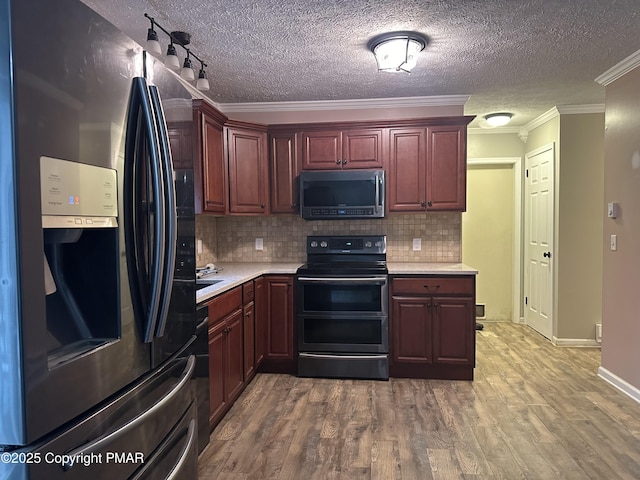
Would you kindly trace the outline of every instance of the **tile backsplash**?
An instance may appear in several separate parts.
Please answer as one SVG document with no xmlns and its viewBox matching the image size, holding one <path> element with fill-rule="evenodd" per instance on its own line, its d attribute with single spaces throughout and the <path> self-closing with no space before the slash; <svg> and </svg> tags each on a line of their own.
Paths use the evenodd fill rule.
<svg viewBox="0 0 640 480">
<path fill-rule="evenodd" d="M 306 257 L 305 244 L 307 235 L 331 234 L 336 235 L 363 234 L 387 235 L 387 260 L 393 262 L 461 262 L 461 212 L 443 213 L 393 214 L 381 219 L 357 220 L 327 220 L 307 221 L 295 216 L 243 217 L 220 217 L 196 216 L 196 238 L 201 239 L 203 244 L 202 254 L 197 255 L 197 265 L 212 262 L 304 262 Z M 412 251 L 413 238 L 421 238 L 421 251 Z M 255 250 L 256 238 L 263 238 L 263 251 Z"/>
</svg>

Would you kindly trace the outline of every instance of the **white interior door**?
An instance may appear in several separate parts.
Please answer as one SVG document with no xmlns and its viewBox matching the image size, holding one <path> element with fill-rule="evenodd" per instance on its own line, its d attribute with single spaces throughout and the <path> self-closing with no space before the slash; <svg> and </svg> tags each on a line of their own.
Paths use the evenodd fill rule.
<svg viewBox="0 0 640 480">
<path fill-rule="evenodd" d="M 526 170 L 525 185 L 525 323 L 550 340 L 553 333 L 553 289 L 554 245 L 554 188 L 555 154 L 553 144 L 539 149 L 526 155 L 525 166 Z"/>
</svg>

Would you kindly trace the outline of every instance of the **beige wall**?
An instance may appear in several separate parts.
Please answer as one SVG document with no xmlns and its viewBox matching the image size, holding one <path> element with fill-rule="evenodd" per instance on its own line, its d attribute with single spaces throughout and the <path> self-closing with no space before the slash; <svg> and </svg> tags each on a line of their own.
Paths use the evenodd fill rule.
<svg viewBox="0 0 640 480">
<path fill-rule="evenodd" d="M 603 237 L 603 301 L 602 315 L 603 329 L 602 352 L 602 367 L 640 390 L 640 315 L 639 300 L 640 292 L 640 183 L 640 67 L 635 69 L 609 84 L 606 89 L 605 174 L 603 212 L 606 202 L 620 202 L 620 215 L 616 220 L 604 218 Z M 611 234 L 617 235 L 618 251 L 609 251 L 609 239 Z"/>
<path fill-rule="evenodd" d="M 491 158 L 506 157 L 510 158 L 517 157 L 523 158 L 526 144 L 514 133 L 498 133 L 500 134 L 474 133 L 472 129 L 468 134 L 467 153 L 467 158 Z"/>
<path fill-rule="evenodd" d="M 553 336 L 559 341 L 595 341 L 595 324 L 601 322 L 602 282 L 601 278 L 602 264 L 602 244 L 604 115 L 598 114 L 574 114 L 558 115 L 529 133 L 526 150 L 531 152 L 545 145 L 553 143 L 556 151 L 555 180 L 555 247 L 553 252 L 555 256 L 554 269 L 554 323 Z"/>
<path fill-rule="evenodd" d="M 558 245 L 556 250 L 557 268 L 557 338 L 562 339 L 595 339 L 595 324 L 601 322 L 602 299 L 602 247 L 604 176 L 604 114 L 560 115 L 560 138 L 559 169 L 557 197 L 559 216 L 557 224 Z"/>
<path fill-rule="evenodd" d="M 467 210 L 462 216 L 462 256 L 463 262 L 476 268 L 479 272 L 476 283 L 476 302 L 486 304 L 486 320 L 511 321 L 513 317 L 513 274 L 514 254 L 513 250 L 514 232 L 514 165 L 479 165 L 467 167 Z"/>
</svg>

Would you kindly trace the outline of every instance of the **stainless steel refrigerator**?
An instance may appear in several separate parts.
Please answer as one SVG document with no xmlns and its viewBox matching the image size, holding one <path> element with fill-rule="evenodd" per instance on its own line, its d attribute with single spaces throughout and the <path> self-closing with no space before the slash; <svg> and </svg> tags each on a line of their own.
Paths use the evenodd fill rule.
<svg viewBox="0 0 640 480">
<path fill-rule="evenodd" d="M 77 0 L 0 0 L 0 452 L 0 479 L 59 479 L 196 478 L 198 448 L 193 345 L 195 338 L 195 279 L 193 171 L 173 169 L 166 119 L 191 119 L 191 96 L 173 74 L 105 20 Z"/>
</svg>

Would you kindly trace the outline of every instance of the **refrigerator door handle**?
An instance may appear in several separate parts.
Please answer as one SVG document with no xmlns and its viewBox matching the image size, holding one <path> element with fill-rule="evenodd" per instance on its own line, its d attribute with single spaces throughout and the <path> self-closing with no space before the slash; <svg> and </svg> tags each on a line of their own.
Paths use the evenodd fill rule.
<svg viewBox="0 0 640 480">
<path fill-rule="evenodd" d="M 165 480 L 177 480 L 182 471 L 183 466 L 185 463 L 193 447 L 194 442 L 197 431 L 196 426 L 196 422 L 192 419 L 189 424 L 188 431 L 187 435 L 188 437 L 187 441 L 181 452 L 178 460 L 167 476 Z"/>
<path fill-rule="evenodd" d="M 154 113 L 154 119 L 158 134 L 160 150 L 160 164 L 165 194 L 162 200 L 164 204 L 165 228 L 163 234 L 164 240 L 164 255 L 161 261 L 164 265 L 164 270 L 160 284 L 160 304 L 155 331 L 155 335 L 159 337 L 164 335 L 172 289 L 177 246 L 177 219 L 175 189 L 171 154 L 165 117 L 157 87 L 150 86 L 149 91 Z"/>
<path fill-rule="evenodd" d="M 90 454 L 105 447 L 112 442 L 128 432 L 134 429 L 154 415 L 172 400 L 191 378 L 195 368 L 195 355 L 190 355 L 185 368 L 182 373 L 179 381 L 174 388 L 159 401 L 150 408 L 132 419 L 131 421 L 108 434 L 91 441 L 67 453 L 69 459 L 79 458 L 76 456 Z M 70 460 L 62 466 L 65 471 L 71 469 L 75 464 Z"/>
<path fill-rule="evenodd" d="M 154 122 L 154 112 L 145 78 L 135 77 L 132 83 L 127 115 L 127 127 L 125 145 L 124 191 L 124 216 L 126 253 L 133 304 L 136 316 L 143 319 L 143 338 L 145 343 L 152 342 L 160 306 L 161 281 L 163 274 L 165 217 L 164 208 L 164 188 L 160 166 L 158 135 L 157 128 Z M 145 245 L 140 228 L 141 220 L 138 216 L 140 205 L 140 186 L 138 182 L 139 176 L 146 171 L 147 165 L 142 165 L 137 154 L 144 150 L 148 153 L 149 163 L 151 197 L 146 199 L 153 214 L 152 220 L 148 219 L 149 237 L 147 241 L 153 240 L 153 244 Z M 145 256 L 149 259 L 149 272 L 146 271 Z M 146 151 L 141 143 L 146 139 Z M 140 138 L 141 129 L 144 132 Z"/>
</svg>

